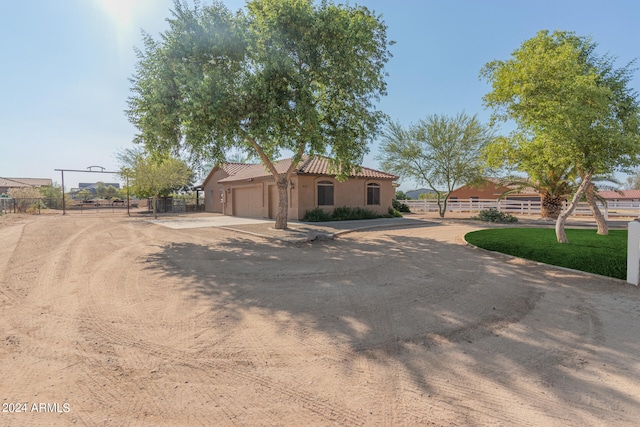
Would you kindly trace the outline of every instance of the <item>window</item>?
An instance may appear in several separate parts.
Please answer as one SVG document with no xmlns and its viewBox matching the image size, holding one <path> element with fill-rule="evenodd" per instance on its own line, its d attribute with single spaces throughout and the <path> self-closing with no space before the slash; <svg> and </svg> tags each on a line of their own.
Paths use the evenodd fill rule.
<svg viewBox="0 0 640 427">
<path fill-rule="evenodd" d="M 367 205 L 380 205 L 380 185 L 376 183 L 369 183 L 371 184 L 367 184 Z"/>
<path fill-rule="evenodd" d="M 332 181 L 319 181 L 317 185 L 318 202 L 318 206 L 332 206 L 334 203 L 334 187 Z"/>
</svg>

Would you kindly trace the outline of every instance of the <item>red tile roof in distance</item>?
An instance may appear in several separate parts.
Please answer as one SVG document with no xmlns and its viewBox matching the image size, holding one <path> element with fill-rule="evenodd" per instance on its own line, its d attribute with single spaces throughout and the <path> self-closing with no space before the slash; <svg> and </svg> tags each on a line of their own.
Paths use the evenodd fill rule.
<svg viewBox="0 0 640 427">
<path fill-rule="evenodd" d="M 234 169 L 235 173 L 231 173 L 231 169 L 226 168 L 227 165 L 223 165 L 224 170 L 231 175 L 218 182 L 230 182 L 269 177 L 272 175 L 267 168 L 261 164 L 251 164 L 237 170 Z M 305 156 L 304 155 L 295 172 L 299 174 L 324 175 L 336 175 L 330 172 L 329 159 L 322 156 Z M 382 179 L 390 179 L 394 180 L 398 178 L 397 176 L 383 172 L 368 168 L 362 167 L 359 173 L 352 173 L 351 176 L 356 177 Z M 275 162 L 275 167 L 279 173 L 285 173 L 293 159 L 289 158 Z"/>
<path fill-rule="evenodd" d="M 622 190 L 618 191 L 610 190 L 601 190 L 597 192 L 600 196 L 607 200 L 613 200 L 636 199 L 640 199 L 640 190 Z"/>
</svg>

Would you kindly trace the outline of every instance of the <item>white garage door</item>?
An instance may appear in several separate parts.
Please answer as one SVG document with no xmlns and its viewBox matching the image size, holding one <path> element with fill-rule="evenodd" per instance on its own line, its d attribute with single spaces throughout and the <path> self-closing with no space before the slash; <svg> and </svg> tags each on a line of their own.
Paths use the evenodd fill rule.
<svg viewBox="0 0 640 427">
<path fill-rule="evenodd" d="M 255 187 L 241 188 L 237 188 L 233 189 L 233 216 L 258 217 L 264 217 L 263 208 L 263 201 L 262 186 L 253 186 Z"/>
</svg>

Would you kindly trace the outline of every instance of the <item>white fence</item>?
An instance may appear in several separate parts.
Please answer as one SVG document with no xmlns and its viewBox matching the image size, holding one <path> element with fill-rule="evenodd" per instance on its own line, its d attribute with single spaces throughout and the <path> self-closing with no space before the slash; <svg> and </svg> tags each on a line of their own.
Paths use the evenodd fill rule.
<svg viewBox="0 0 640 427">
<path fill-rule="evenodd" d="M 540 215 L 541 202 L 539 201 L 505 199 L 501 200 L 491 199 L 459 199 L 452 201 L 450 200 L 447 205 L 447 212 L 459 212 L 474 213 L 491 208 L 495 208 L 502 212 L 521 215 Z M 640 216 L 640 202 L 610 202 L 607 206 L 597 203 L 606 220 L 612 217 L 636 217 Z M 404 200 L 399 201 L 409 206 L 411 212 L 438 212 L 438 206 L 436 200 Z M 573 213 L 573 216 L 578 216 L 591 215 L 590 208 L 586 202 L 580 202 Z"/>
</svg>

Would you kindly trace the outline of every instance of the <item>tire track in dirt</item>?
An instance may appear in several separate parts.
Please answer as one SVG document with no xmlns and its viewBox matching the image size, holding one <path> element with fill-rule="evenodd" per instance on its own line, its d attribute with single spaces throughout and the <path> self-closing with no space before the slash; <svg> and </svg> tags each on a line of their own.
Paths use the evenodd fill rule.
<svg viewBox="0 0 640 427">
<path fill-rule="evenodd" d="M 276 391 L 281 395 L 326 418 L 333 419 L 348 419 L 355 420 L 358 416 L 351 413 L 345 408 L 330 404 L 313 394 L 292 391 L 289 384 L 279 384 L 272 379 L 263 375 L 246 370 L 247 364 L 240 360 L 231 360 L 227 360 L 228 355 L 220 354 L 215 362 L 210 359 L 194 365 L 192 357 L 185 353 L 184 349 L 177 349 L 144 340 L 145 331 L 137 335 L 138 339 L 113 327 L 113 323 L 105 322 L 97 317 L 99 301 L 110 295 L 101 295 L 98 291 L 102 289 L 98 281 L 92 281 L 88 288 L 93 294 L 88 295 L 88 302 L 85 306 L 84 316 L 91 321 L 90 329 L 97 332 L 111 342 L 115 342 L 157 359 L 161 358 L 171 362 L 164 364 L 165 368 L 175 365 L 189 365 L 197 372 L 205 372 L 214 367 L 220 376 L 221 371 L 231 384 L 239 378 L 248 384 L 272 391 Z M 240 418 L 245 409 L 239 406 L 233 401 L 224 402 L 226 414 L 229 419 Z M 119 255 L 115 253 L 102 260 L 107 265 L 114 265 L 114 261 L 119 262 L 125 262 L 126 256 L 121 259 L 116 259 Z M 192 382 L 205 382 L 211 379 L 206 376 L 198 376 Z M 100 277 L 101 273 L 99 265 L 94 267 L 92 275 Z M 107 400 L 112 397 L 107 394 Z M 130 264 L 127 268 L 134 268 Z M 277 418 L 272 420 L 277 423 Z M 139 400 L 145 400 L 142 396 Z"/>
</svg>

